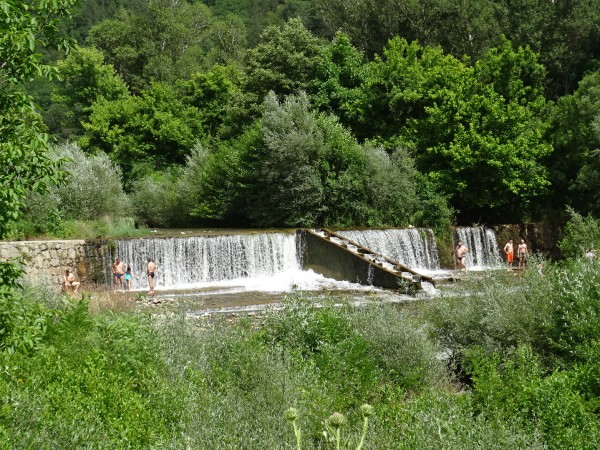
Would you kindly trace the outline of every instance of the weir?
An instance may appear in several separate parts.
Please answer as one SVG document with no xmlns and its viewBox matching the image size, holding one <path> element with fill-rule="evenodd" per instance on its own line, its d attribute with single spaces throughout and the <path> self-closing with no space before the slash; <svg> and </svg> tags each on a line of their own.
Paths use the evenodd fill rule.
<svg viewBox="0 0 600 450">
<path fill-rule="evenodd" d="M 403 229 L 384 229 L 352 230 L 336 231 L 340 235 L 346 237 L 362 246 L 413 269 L 419 270 L 432 271 L 440 270 L 440 261 L 433 231 L 429 229 L 407 228 Z"/>
<path fill-rule="evenodd" d="M 497 240 L 494 231 L 488 228 L 482 227 L 460 227 L 455 229 L 456 238 L 456 242 L 460 240 L 470 249 L 467 255 L 467 269 L 482 270 L 498 268 L 501 266 L 501 259 Z"/>
<path fill-rule="evenodd" d="M 408 291 L 421 288 L 421 282 L 426 281 L 433 284 L 433 280 L 429 277 L 416 272 L 411 268 L 362 246 L 356 242 L 330 230 L 322 229 L 318 230 L 303 230 L 302 235 L 306 245 L 303 251 L 303 265 L 329 277 L 340 280 L 354 279 L 362 284 L 377 286 L 385 288 Z"/>
<path fill-rule="evenodd" d="M 441 268 L 433 232 L 427 229 L 389 229 L 385 230 L 350 230 L 328 233 L 342 240 L 336 246 L 315 244 L 312 248 L 297 230 L 268 232 L 264 231 L 229 232 L 225 235 L 199 231 L 200 235 L 88 241 L 42 241 L 2 242 L 0 246 L 0 261 L 21 256 L 24 260 L 27 276 L 33 280 L 46 280 L 52 285 L 60 288 L 65 267 L 74 269 L 84 285 L 112 286 L 111 262 L 119 256 L 133 273 L 133 290 L 147 287 L 146 274 L 147 258 L 152 258 L 158 264 L 157 287 L 161 290 L 173 290 L 225 286 L 254 291 L 277 291 L 327 289 L 355 289 L 357 282 L 368 285 L 390 287 L 399 284 L 393 277 L 389 283 L 384 272 L 390 272 L 392 277 L 413 275 L 427 281 L 427 275 L 446 276 L 448 272 Z M 467 261 L 468 269 L 482 270 L 502 267 L 499 249 L 493 230 L 480 227 L 455 229 L 455 239 L 462 239 L 470 250 Z M 355 243 L 356 251 L 352 252 L 348 243 Z"/>
<path fill-rule="evenodd" d="M 152 258 L 158 266 L 157 283 L 161 289 L 177 289 L 197 287 L 205 284 L 238 279 L 271 276 L 288 271 L 297 271 L 301 269 L 297 249 L 297 239 L 295 233 L 261 233 L 259 234 L 240 234 L 167 238 L 150 238 L 117 240 L 113 258 L 120 257 L 125 264 L 131 267 L 134 279 L 145 284 L 147 259 Z"/>
</svg>

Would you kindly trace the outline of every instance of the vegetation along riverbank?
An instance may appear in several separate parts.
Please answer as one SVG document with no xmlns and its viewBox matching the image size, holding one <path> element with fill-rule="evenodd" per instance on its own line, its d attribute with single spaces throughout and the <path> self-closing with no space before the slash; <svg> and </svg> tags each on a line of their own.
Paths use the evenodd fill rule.
<svg viewBox="0 0 600 450">
<path fill-rule="evenodd" d="M 0 0 L 0 240 L 142 236 L 154 228 L 428 227 L 434 230 L 448 260 L 452 259 L 451 225 L 546 222 L 565 232 L 555 262 L 532 258 L 518 277 L 502 270 L 457 284 L 453 292 L 400 307 L 376 300 L 357 307 L 348 299 L 290 295 L 281 306 L 251 320 L 195 317 L 166 307 L 139 307 L 127 300 L 102 303 L 85 290 L 76 299 L 22 283 L 22 270 L 12 261 L 0 263 L 0 448 L 185 449 L 595 449 L 600 441 L 600 268 L 596 252 L 600 245 L 600 129 L 599 0 L 560 2 L 474 0 L 469 2 L 336 0 L 178 0 Z"/>
<path fill-rule="evenodd" d="M 289 296 L 282 309 L 261 315 L 261 319 L 228 321 L 218 317 L 190 320 L 179 314 L 153 314 L 154 309 L 89 309 L 88 302 L 35 289 L 5 290 L 0 313 L 2 370 L 0 388 L 5 401 L 0 413 L 0 441 L 5 448 L 160 448 L 293 448 L 296 442 L 291 424 L 284 417 L 289 407 L 297 409 L 297 424 L 302 430 L 302 448 L 335 448 L 325 431 L 324 421 L 336 412 L 347 417 L 340 433 L 347 448 L 356 448 L 362 433 L 362 404 L 373 406 L 364 448 L 593 448 L 600 438 L 597 398 L 599 325 L 598 289 L 599 263 L 581 259 L 558 265 L 548 264 L 542 276 L 533 268 L 520 277 L 496 275 L 465 282 L 460 296 L 441 296 L 434 300 L 408 304 L 399 309 L 391 304 L 372 304 L 368 307 L 334 306 L 332 300 L 316 303 L 300 296 Z"/>
</svg>

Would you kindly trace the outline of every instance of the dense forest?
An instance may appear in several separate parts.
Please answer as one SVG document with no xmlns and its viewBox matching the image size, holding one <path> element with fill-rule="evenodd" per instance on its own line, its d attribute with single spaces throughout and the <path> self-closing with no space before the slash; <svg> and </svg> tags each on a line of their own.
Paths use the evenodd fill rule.
<svg viewBox="0 0 600 450">
<path fill-rule="evenodd" d="M 73 10 L 71 20 L 60 22 L 56 30 L 72 38 L 70 50 L 42 48 L 44 63 L 57 66 L 59 77 L 38 79 L 23 84 L 28 94 L 34 98 L 53 146 L 53 161 L 72 175 L 59 187 L 28 196 L 17 235 L 48 231 L 67 220 L 91 220 L 105 215 L 135 217 L 136 223 L 167 227 L 203 225 L 230 226 L 446 226 L 452 223 L 510 223 L 541 220 L 564 221 L 567 206 L 585 215 L 600 213 L 600 84 L 600 0 L 559 2 L 470 0 L 458 3 L 445 0 L 386 1 L 290 0 L 84 0 Z"/>
</svg>

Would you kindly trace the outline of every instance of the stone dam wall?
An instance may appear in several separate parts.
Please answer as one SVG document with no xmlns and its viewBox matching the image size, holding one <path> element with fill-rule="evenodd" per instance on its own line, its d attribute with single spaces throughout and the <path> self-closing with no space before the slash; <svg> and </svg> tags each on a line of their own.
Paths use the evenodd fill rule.
<svg viewBox="0 0 600 450">
<path fill-rule="evenodd" d="M 0 242 L 0 261 L 6 261 L 16 259 L 22 263 L 26 273 L 26 278 L 33 282 L 46 284 L 57 290 L 61 290 L 63 277 L 66 269 L 70 269 L 74 272 L 77 279 L 88 286 L 96 284 L 101 285 L 108 283 L 107 274 L 107 269 L 110 265 L 111 255 L 111 242 L 107 240 L 96 240 L 92 241 L 80 240 L 56 240 L 54 241 L 24 241 Z"/>
<path fill-rule="evenodd" d="M 51 241 L 0 241 L 0 262 L 16 258 L 21 260 L 28 279 L 36 283 L 46 283 L 57 290 L 61 289 L 64 271 L 68 268 L 73 270 L 77 279 L 86 285 L 86 289 L 98 285 L 105 289 L 112 284 L 110 271 L 111 259 L 115 244 L 109 240 L 55 240 Z M 520 238 L 525 239 L 531 252 L 539 252 L 551 258 L 560 257 L 556 244 L 563 236 L 561 227 L 545 223 L 537 224 L 496 225 L 491 227 L 495 232 L 499 249 L 503 247 L 507 240 L 512 238 L 517 243 Z M 303 249 L 305 265 L 320 269 L 320 272 L 327 276 L 332 276 L 331 270 L 335 269 L 350 280 L 355 281 L 366 276 L 384 276 L 378 272 L 374 274 L 367 273 L 365 268 L 369 265 L 357 267 L 355 262 L 322 251 L 318 245 L 309 245 Z M 388 281 L 376 279 L 380 284 Z M 452 249 L 448 249 L 452 260 Z"/>
</svg>

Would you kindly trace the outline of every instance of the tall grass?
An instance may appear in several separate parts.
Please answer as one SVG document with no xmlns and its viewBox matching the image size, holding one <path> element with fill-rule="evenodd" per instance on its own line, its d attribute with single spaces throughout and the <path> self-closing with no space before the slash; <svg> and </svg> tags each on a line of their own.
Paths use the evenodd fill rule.
<svg viewBox="0 0 600 450">
<path fill-rule="evenodd" d="M 5 332 L 0 338 L 0 394 L 5 401 L 0 410 L 0 448 L 90 448 L 313 449 L 396 449 L 594 448 L 600 437 L 598 422 L 600 386 L 600 335 L 595 306 L 598 267 L 586 260 L 563 266 L 548 266 L 541 277 L 534 268 L 520 277 L 485 278 L 482 284 L 464 285 L 464 296 L 434 300 L 431 304 L 399 309 L 390 305 L 352 306 L 347 303 L 291 297 L 281 310 L 268 312 L 261 320 L 231 320 L 102 307 L 45 292 L 24 289 L 10 301 L 0 301 L 0 314 Z M 459 384 L 443 355 L 453 354 L 466 375 L 467 384 Z M 373 405 L 366 427 L 363 404 Z M 295 413 L 290 427 L 290 407 Z"/>
</svg>

